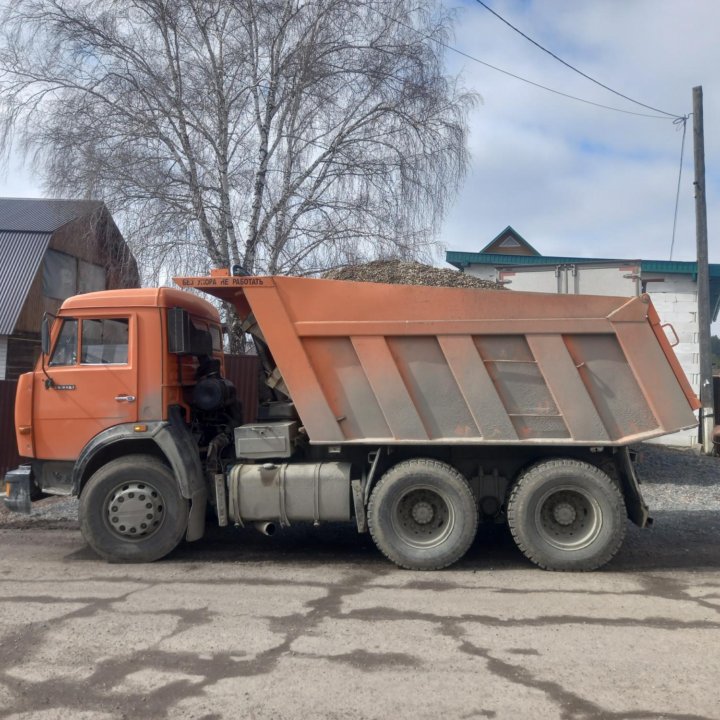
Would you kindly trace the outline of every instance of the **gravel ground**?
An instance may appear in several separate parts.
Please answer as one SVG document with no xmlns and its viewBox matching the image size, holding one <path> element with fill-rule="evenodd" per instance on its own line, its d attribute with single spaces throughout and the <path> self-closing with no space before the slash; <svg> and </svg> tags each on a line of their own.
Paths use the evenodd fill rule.
<svg viewBox="0 0 720 720">
<path fill-rule="evenodd" d="M 642 482 L 642 491 L 652 514 L 720 510 L 720 458 L 705 456 L 693 450 L 669 448 L 651 444 L 645 444 L 637 447 L 639 454 L 637 470 Z M 0 502 L 0 528 L 19 528 L 29 527 L 51 529 L 70 529 L 78 526 L 77 499 L 73 498 L 49 497 L 33 504 L 33 514 L 29 517 L 12 514 Z"/>
<path fill-rule="evenodd" d="M 705 456 L 694 450 L 666 448 L 658 445 L 644 444 L 638 448 L 640 454 L 637 466 L 638 473 L 643 484 L 641 488 L 646 501 L 652 510 L 663 512 L 706 511 L 720 511 L 720 458 Z"/>
<path fill-rule="evenodd" d="M 4 502 L 0 502 L 0 529 L 8 529 L 41 528 L 50 530 L 57 529 L 70 529 L 78 527 L 78 503 L 77 498 L 70 498 L 53 496 L 44 498 L 33 503 L 31 516 L 26 516 L 10 512 L 5 506 Z"/>
</svg>

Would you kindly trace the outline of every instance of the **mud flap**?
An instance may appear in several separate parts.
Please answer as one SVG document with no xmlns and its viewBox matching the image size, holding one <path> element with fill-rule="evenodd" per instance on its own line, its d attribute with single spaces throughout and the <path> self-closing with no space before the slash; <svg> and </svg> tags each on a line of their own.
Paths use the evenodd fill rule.
<svg viewBox="0 0 720 720">
<path fill-rule="evenodd" d="M 207 488 L 204 480 L 197 443 L 189 431 L 183 417 L 183 411 L 180 406 L 174 405 L 169 408 L 169 423 L 162 426 L 155 435 L 155 440 L 168 459 L 178 482 L 182 495 L 191 501 L 186 540 L 193 541 L 200 539 L 204 535 L 207 498 Z"/>
<path fill-rule="evenodd" d="M 352 480 L 351 483 L 352 496 L 353 500 L 357 527 L 359 533 L 368 533 L 368 528 L 366 512 L 364 503 L 362 481 L 358 480 Z"/>
<path fill-rule="evenodd" d="M 186 540 L 190 542 L 201 539 L 204 535 L 207 497 L 207 492 L 204 488 L 197 491 L 192 495 L 186 535 Z"/>
<path fill-rule="evenodd" d="M 633 461 L 628 447 L 618 448 L 616 465 L 620 473 L 628 518 L 640 528 L 652 527 L 653 521 L 649 514 L 649 509 L 644 500 L 639 486 L 640 482 L 635 472 Z"/>
<path fill-rule="evenodd" d="M 18 513 L 27 514 L 31 514 L 32 471 L 30 465 L 23 465 L 6 473 L 5 478 L 5 485 L 7 494 L 4 501 L 6 506 L 10 511 Z"/>
</svg>

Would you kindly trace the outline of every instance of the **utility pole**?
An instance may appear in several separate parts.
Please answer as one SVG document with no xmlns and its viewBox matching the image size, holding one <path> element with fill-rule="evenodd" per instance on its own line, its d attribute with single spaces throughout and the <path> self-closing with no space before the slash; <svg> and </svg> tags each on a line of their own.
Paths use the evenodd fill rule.
<svg viewBox="0 0 720 720">
<path fill-rule="evenodd" d="M 713 449 L 712 435 L 714 427 L 714 400 L 711 353 L 710 331 L 709 278 L 706 196 L 705 185 L 705 170 L 702 86 L 693 87 L 693 137 L 694 143 L 696 235 L 697 253 L 698 315 L 700 375 L 700 427 L 703 452 L 709 455 Z"/>
</svg>

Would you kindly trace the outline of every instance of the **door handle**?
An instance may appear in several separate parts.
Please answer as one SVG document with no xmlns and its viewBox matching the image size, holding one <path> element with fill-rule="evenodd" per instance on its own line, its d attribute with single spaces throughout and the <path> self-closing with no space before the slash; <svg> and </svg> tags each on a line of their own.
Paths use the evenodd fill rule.
<svg viewBox="0 0 720 720">
<path fill-rule="evenodd" d="M 135 402 L 136 398 L 135 396 L 131 395 L 118 395 L 114 397 L 117 402 L 126 402 L 130 403 Z"/>
</svg>

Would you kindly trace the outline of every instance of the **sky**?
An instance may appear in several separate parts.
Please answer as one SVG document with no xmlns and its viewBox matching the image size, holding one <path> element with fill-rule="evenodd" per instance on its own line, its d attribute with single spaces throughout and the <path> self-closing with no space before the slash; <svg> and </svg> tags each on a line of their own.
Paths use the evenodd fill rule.
<svg viewBox="0 0 720 720">
<path fill-rule="evenodd" d="M 448 69 L 462 74 L 463 84 L 483 97 L 470 119 L 471 168 L 464 187 L 444 225 L 441 238 L 450 250 L 479 251 L 506 226 L 511 225 L 543 255 L 669 259 L 683 131 L 669 119 L 646 118 L 612 112 L 561 97 L 518 81 L 448 51 Z M 495 11 L 558 56 L 604 84 L 647 105 L 681 116 L 692 112 L 692 87 L 703 86 L 710 261 L 720 263 L 720 1 L 704 0 L 485 0 Z M 627 110 L 655 114 L 606 91 L 568 69 L 509 28 L 474 0 L 453 3 L 459 14 L 453 46 L 484 61 L 565 93 Z M 692 117 L 688 123 L 673 260 L 695 259 Z"/>
<path fill-rule="evenodd" d="M 440 239 L 448 250 L 478 251 L 510 224 L 543 255 L 669 259 L 682 132 L 670 119 L 645 118 L 608 111 L 551 94 L 501 74 L 448 50 L 446 60 L 448 72 L 461 75 L 462 84 L 483 98 L 469 117 L 471 166 L 464 186 L 441 229 Z M 703 86 L 710 261 L 720 263 L 720 1 L 710 0 L 486 0 L 498 13 L 560 57 L 607 85 L 646 104 L 681 116 L 692 112 L 692 87 Z M 566 93 L 632 111 L 653 113 L 607 92 L 567 68 L 529 43 L 473 0 L 441 0 L 457 11 L 455 47 L 484 61 Z M 674 259 L 691 261 L 695 255 L 692 125 L 688 122 Z M 0 196 L 42 196 L 40 180 L 16 158 L 0 177 Z"/>
</svg>

